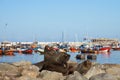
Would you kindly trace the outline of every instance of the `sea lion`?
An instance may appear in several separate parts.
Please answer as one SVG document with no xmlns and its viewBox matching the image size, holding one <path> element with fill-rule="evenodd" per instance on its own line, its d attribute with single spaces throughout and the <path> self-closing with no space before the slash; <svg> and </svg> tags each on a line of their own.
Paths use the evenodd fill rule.
<svg viewBox="0 0 120 80">
<path fill-rule="evenodd" d="M 69 61 L 70 55 L 65 52 L 56 52 L 52 47 L 46 46 L 45 47 L 45 48 L 44 51 L 45 49 L 44 54 L 44 61 L 42 63 L 43 67 L 42 65 L 42 69 L 40 66 L 41 70 L 40 68 L 40 71 L 45 70 L 47 70 L 59 72 L 63 73 L 64 75 L 68 74 L 69 69 L 68 71 L 69 67 L 67 63 L 68 59 Z M 40 64 L 39 62 L 36 66 L 38 66 L 39 68 L 39 64 Z"/>
<path fill-rule="evenodd" d="M 67 61 L 68 61 L 70 57 L 71 56 L 66 53 L 58 53 L 53 55 L 47 54 L 43 55 L 45 56 L 44 65 L 42 69 L 43 70 L 47 70 L 60 72 L 64 74 L 66 74 L 68 70 L 68 66 Z"/>
<path fill-rule="evenodd" d="M 66 64 L 70 57 L 70 55 L 65 52 L 56 52 L 52 47 L 46 46 L 45 47 L 44 60 L 45 62 L 49 62 L 51 64 Z"/>
</svg>

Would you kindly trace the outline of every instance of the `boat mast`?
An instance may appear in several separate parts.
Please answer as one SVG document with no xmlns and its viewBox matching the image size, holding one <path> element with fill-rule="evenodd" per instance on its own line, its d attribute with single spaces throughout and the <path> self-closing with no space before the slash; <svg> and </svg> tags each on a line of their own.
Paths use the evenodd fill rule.
<svg viewBox="0 0 120 80">
<path fill-rule="evenodd" d="M 62 32 L 62 43 L 64 43 L 64 32 Z"/>
<path fill-rule="evenodd" d="M 75 42 L 78 42 L 78 36 L 79 35 L 75 34 Z"/>
<path fill-rule="evenodd" d="M 5 26 L 3 26 L 3 31 L 2 29 L 3 36 L 2 37 L 2 41 L 5 41 L 6 39 L 6 34 L 5 36 L 6 28 L 8 24 L 5 24 Z"/>
</svg>

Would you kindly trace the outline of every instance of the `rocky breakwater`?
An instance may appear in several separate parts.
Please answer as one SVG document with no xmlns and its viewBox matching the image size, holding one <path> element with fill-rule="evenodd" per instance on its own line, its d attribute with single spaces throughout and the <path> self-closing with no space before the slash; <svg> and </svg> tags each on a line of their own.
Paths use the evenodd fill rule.
<svg viewBox="0 0 120 80">
<path fill-rule="evenodd" d="M 93 63 L 87 60 L 88 61 L 82 62 L 84 63 L 79 64 L 75 62 L 69 61 L 66 63 L 73 67 L 71 71 L 73 71 L 69 74 L 65 75 L 61 72 L 56 71 L 44 70 L 40 71 L 40 67 L 38 67 L 35 65 L 31 64 L 31 62 L 23 61 L 10 64 L 8 63 L 0 63 L 0 80 L 120 80 L 120 64 L 103 64 Z M 41 70 L 43 66 L 44 65 L 41 65 Z"/>
</svg>

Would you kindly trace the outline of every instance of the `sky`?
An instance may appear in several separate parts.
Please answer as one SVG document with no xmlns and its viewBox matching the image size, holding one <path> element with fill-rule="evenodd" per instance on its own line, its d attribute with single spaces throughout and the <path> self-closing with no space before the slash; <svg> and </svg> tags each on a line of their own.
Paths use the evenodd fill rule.
<svg viewBox="0 0 120 80">
<path fill-rule="evenodd" d="M 64 33 L 64 41 L 82 41 L 84 37 L 91 38 L 116 38 L 120 39 L 120 0 L 0 0 L 0 41 L 5 41 L 3 40 L 12 41 L 61 41 L 63 40 L 62 36 Z"/>
</svg>

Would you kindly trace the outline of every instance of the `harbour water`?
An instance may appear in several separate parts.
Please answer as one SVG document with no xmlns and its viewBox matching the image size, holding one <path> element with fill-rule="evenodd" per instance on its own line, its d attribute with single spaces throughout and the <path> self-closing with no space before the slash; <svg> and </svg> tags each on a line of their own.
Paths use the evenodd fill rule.
<svg viewBox="0 0 120 80">
<path fill-rule="evenodd" d="M 120 51 L 112 51 L 109 53 L 105 53 L 97 54 L 97 59 L 95 60 L 90 60 L 93 62 L 101 63 L 102 64 L 106 63 L 115 64 L 120 64 Z M 73 54 L 75 53 L 71 54 L 71 60 L 73 61 L 77 61 L 75 62 L 81 63 L 83 61 L 85 60 L 78 60 L 74 57 L 76 57 L 76 54 L 80 54 L 78 53 Z"/>
<path fill-rule="evenodd" d="M 38 62 L 43 61 L 44 57 L 44 55 L 40 55 L 39 53 L 35 53 L 27 55 L 25 54 L 15 53 L 15 56 L 1 56 L 0 59 L 0 63 L 4 62 L 9 63 L 17 62 L 22 61 L 29 61 L 33 63 L 37 63 Z M 92 60 L 93 62 L 97 62 L 103 64 L 104 63 L 119 64 L 120 64 L 120 51 L 112 51 L 109 53 L 105 53 L 97 54 L 97 59 L 96 60 Z M 69 52 L 67 53 L 71 55 L 70 60 L 73 61 L 78 62 L 79 63 L 83 61 L 84 60 L 78 60 L 75 58 L 77 54 L 81 54 L 79 53 L 73 53 Z"/>
</svg>

